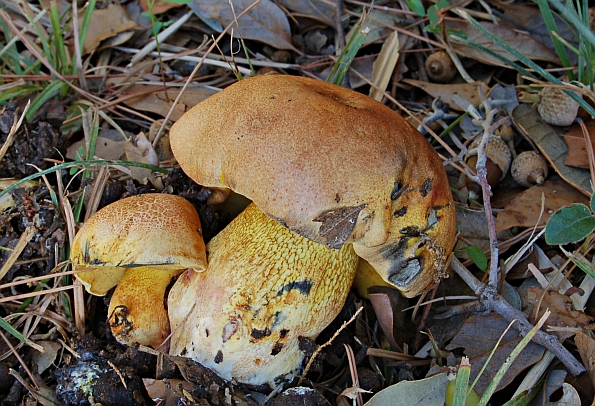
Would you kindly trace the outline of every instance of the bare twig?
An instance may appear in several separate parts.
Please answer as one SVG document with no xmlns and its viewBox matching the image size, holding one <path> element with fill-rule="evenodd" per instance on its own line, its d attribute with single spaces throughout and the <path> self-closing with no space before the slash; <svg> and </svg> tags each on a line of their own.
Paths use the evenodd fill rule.
<svg viewBox="0 0 595 406">
<path fill-rule="evenodd" d="M 353 322 L 363 309 L 363 306 L 357 310 L 351 318 L 343 323 L 342 325 L 333 335 L 327 342 L 321 345 L 315 350 L 307 364 L 297 385 L 300 386 L 305 378 L 313 362 L 317 356 L 322 350 L 322 349 L 331 344 L 334 340 L 340 333 L 342 331 L 352 322 Z"/>
<path fill-rule="evenodd" d="M 451 263 L 453 269 L 479 297 L 479 303 L 484 310 L 489 310 L 494 311 L 502 316 L 505 320 L 510 321 L 517 319 L 518 323 L 517 327 L 521 335 L 525 336 L 533 327 L 522 312 L 516 309 L 497 293 L 496 288 L 480 282 L 471 272 L 467 270 L 457 258 L 453 256 Z M 587 369 L 561 344 L 556 336 L 540 331 L 533 337 L 533 341 L 541 345 L 551 351 L 568 369 L 575 376 L 579 375 Z"/>
</svg>

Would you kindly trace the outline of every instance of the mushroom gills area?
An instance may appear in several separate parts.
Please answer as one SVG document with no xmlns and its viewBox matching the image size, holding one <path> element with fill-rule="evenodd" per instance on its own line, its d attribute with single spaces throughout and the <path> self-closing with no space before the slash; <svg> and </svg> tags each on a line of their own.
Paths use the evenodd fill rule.
<svg viewBox="0 0 595 406">
<path fill-rule="evenodd" d="M 268 383 L 275 386 L 279 379 L 299 372 L 304 355 L 299 348 L 299 337 L 315 338 L 337 316 L 345 301 L 356 271 L 358 259 L 350 243 L 339 250 L 331 250 L 320 244 L 307 239 L 288 229 L 268 217 L 252 204 L 208 244 L 208 270 L 200 273 L 189 270 L 180 276 L 172 288 L 168 298 L 168 309 L 172 332 L 170 354 L 189 357 L 214 370 L 225 379 L 235 379 L 240 382 L 257 385 Z"/>
</svg>

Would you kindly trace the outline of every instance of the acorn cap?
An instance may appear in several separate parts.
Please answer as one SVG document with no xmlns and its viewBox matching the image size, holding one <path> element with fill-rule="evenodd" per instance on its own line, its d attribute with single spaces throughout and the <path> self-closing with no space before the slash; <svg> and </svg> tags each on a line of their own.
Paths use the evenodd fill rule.
<svg viewBox="0 0 595 406">
<path fill-rule="evenodd" d="M 357 253 L 370 262 L 383 278 L 400 289 L 408 296 L 413 296 L 425 289 L 447 266 L 446 262 L 455 240 L 455 209 L 447 177 L 442 162 L 430 144 L 396 112 L 368 97 L 354 91 L 313 79 L 282 75 L 269 75 L 242 80 L 193 107 L 171 127 L 170 140 L 174 155 L 186 173 L 199 184 L 210 187 L 227 187 L 251 199 L 263 212 L 305 237 L 333 248 L 339 248 L 345 243 L 353 243 Z"/>
<path fill-rule="evenodd" d="M 492 135 L 486 148 L 486 158 L 490 159 L 495 164 L 499 167 L 502 172 L 500 179 L 501 180 L 505 177 L 510 167 L 512 159 L 512 154 L 509 147 L 502 139 L 502 138 L 496 135 Z M 470 144 L 469 150 L 476 148 L 481 144 L 481 138 L 477 138 Z M 471 155 L 468 154 L 467 157 Z"/>
<path fill-rule="evenodd" d="M 433 82 L 442 83 L 448 83 L 454 78 L 458 71 L 449 54 L 445 51 L 438 51 L 429 55 L 425 62 L 425 66 L 428 76 Z"/>
<path fill-rule="evenodd" d="M 101 296 L 118 283 L 127 268 L 141 266 L 151 266 L 155 269 L 180 270 L 191 268 L 203 272 L 206 268 L 206 254 L 199 217 L 193 206 L 186 200 L 178 196 L 163 194 L 144 194 L 123 199 L 104 207 L 88 219 L 75 236 L 71 248 L 71 262 L 76 269 L 89 269 L 89 271 L 75 274 L 89 293 Z"/>
<path fill-rule="evenodd" d="M 571 125 L 577 116 L 579 107 L 579 103 L 574 100 L 560 88 L 548 87 L 544 87 L 539 94 L 540 96 L 540 101 L 538 105 L 538 111 L 542 119 L 549 124 L 559 126 L 567 126 Z"/>
<path fill-rule="evenodd" d="M 519 185 L 527 187 L 543 184 L 548 174 L 548 166 L 544 157 L 534 151 L 526 151 L 521 153 L 513 160 L 511 170 L 512 177 Z"/>
<path fill-rule="evenodd" d="M 256 385 L 268 383 L 275 387 L 277 379 L 299 372 L 304 355 L 299 346 L 299 337 L 314 339 L 339 313 L 349 292 L 359 259 L 349 243 L 339 250 L 328 249 L 323 245 L 304 238 L 263 214 L 255 205 L 251 204 L 208 244 L 209 269 L 202 273 L 189 271 L 179 276 L 168 297 L 168 309 L 172 332 L 170 354 L 189 357 L 212 369 L 225 379 Z"/>
</svg>

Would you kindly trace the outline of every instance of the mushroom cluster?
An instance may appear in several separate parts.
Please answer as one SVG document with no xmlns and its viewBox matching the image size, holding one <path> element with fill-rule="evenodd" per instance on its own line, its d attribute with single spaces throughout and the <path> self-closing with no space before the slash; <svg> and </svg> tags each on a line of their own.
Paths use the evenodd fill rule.
<svg viewBox="0 0 595 406">
<path fill-rule="evenodd" d="M 170 132 L 172 150 L 183 170 L 197 183 L 217 190 L 223 198 L 231 189 L 254 202 L 207 245 L 208 267 L 204 273 L 196 266 L 180 275 L 168 295 L 167 306 L 171 328 L 170 354 L 190 357 L 210 367 L 225 378 L 252 384 L 275 383 L 276 378 L 298 372 L 303 356 L 299 348 L 299 337 L 315 338 L 337 315 L 345 300 L 353 280 L 359 256 L 367 261 L 383 279 L 410 297 L 418 294 L 444 273 L 455 239 L 455 210 L 446 174 L 441 161 L 431 145 L 393 110 L 361 94 L 335 85 L 300 77 L 272 75 L 242 80 L 195 106 L 174 124 Z"/>
</svg>

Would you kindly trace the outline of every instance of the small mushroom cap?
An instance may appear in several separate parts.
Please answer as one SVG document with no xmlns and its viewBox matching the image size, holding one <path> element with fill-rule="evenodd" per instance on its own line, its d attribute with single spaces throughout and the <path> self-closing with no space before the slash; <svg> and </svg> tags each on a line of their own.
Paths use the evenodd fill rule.
<svg viewBox="0 0 595 406">
<path fill-rule="evenodd" d="M 185 172 L 198 183 L 210 187 L 227 187 L 251 199 L 265 213 L 303 236 L 335 249 L 352 241 L 357 252 L 371 263 L 384 279 L 413 295 L 424 289 L 440 270 L 438 266 L 442 264 L 428 248 L 437 246 L 443 253 L 452 251 L 455 233 L 455 209 L 443 164 L 431 145 L 396 112 L 364 95 L 341 87 L 308 78 L 280 75 L 271 75 L 242 80 L 195 106 L 176 122 L 170 132 L 171 145 L 175 156 Z M 416 249 L 402 250 L 412 237 L 409 232 L 401 232 L 403 227 L 416 227 L 418 236 L 428 237 Z M 395 222 L 395 211 L 401 211 L 400 220 Z"/>
<path fill-rule="evenodd" d="M 170 354 L 189 357 L 212 369 L 225 379 L 257 385 L 268 383 L 274 385 L 278 376 L 293 374 L 299 370 L 304 354 L 299 348 L 299 337 L 315 338 L 339 313 L 350 289 L 359 259 L 349 243 L 339 250 L 333 250 L 300 236 L 265 215 L 253 203 L 208 243 L 209 266 L 206 272 L 200 273 L 189 271 L 179 276 L 168 297 L 168 309 L 172 332 Z"/>
<path fill-rule="evenodd" d="M 167 288 L 175 277 L 181 273 L 183 269 L 174 270 L 156 269 L 144 266 L 126 269 L 125 273 L 115 289 L 110 301 L 108 312 L 108 322 L 114 336 L 120 343 L 129 345 L 135 343 L 156 348 L 163 344 L 170 332 L 170 326 L 166 306 L 166 298 Z M 168 347 L 167 343 L 162 348 L 167 352 Z"/>
<path fill-rule="evenodd" d="M 203 271 L 206 267 L 206 256 L 200 221 L 197 212 L 188 201 L 178 196 L 163 194 L 145 194 L 120 200 L 105 207 L 96 213 L 84 224 L 76 235 L 72 244 L 70 258 L 76 269 L 108 267 L 97 272 L 85 272 L 77 274 L 77 278 L 84 284 L 88 292 L 97 295 L 103 295 L 119 282 L 124 272 L 113 268 L 121 267 L 152 266 L 157 269 L 176 269 L 193 268 L 198 271 Z"/>
</svg>

